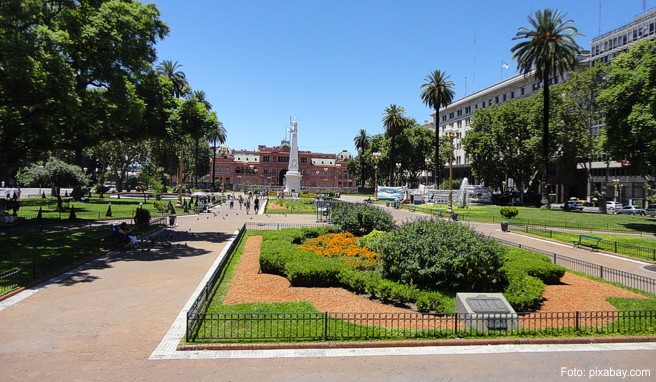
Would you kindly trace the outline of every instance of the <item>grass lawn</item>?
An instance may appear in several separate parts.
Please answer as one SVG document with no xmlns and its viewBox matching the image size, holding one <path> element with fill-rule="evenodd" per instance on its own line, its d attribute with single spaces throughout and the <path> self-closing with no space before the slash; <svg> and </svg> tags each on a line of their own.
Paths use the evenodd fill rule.
<svg viewBox="0 0 656 382">
<path fill-rule="evenodd" d="M 269 199 L 266 208 L 265 213 L 270 214 L 316 214 L 316 208 L 314 205 L 314 198 L 300 198 L 298 199 Z"/>
<path fill-rule="evenodd" d="M 20 199 L 21 206 L 18 212 L 19 222 L 21 218 L 28 219 L 32 219 L 36 217 L 40 208 L 42 208 L 42 215 L 44 219 L 67 219 L 70 213 L 70 206 L 74 207 L 77 219 L 102 219 L 111 218 L 106 216 L 109 205 L 111 203 L 112 218 L 129 218 L 133 216 L 136 209 L 140 207 L 140 203 L 143 203 L 142 208 L 148 209 L 153 217 L 163 215 L 154 206 L 155 199 L 148 199 L 144 204 L 143 199 L 123 198 L 119 199 L 106 197 L 102 198 L 95 195 L 87 202 L 76 202 L 64 203 L 64 211 L 57 211 L 57 198 L 49 197 L 44 199 L 40 198 Z M 176 214 L 184 214 L 183 208 L 176 208 Z M 163 200 L 159 203 L 167 204 L 169 200 Z M 177 200 L 171 200 L 174 206 Z M 189 211 L 193 211 L 192 207 Z"/>
<path fill-rule="evenodd" d="M 568 212 L 556 210 L 549 210 L 531 207 L 517 207 L 519 213 L 510 223 L 525 225 L 534 225 L 563 228 L 579 228 L 595 230 L 604 230 L 654 234 L 656 230 L 656 219 L 636 216 L 577 212 Z M 482 206 L 470 206 L 466 208 L 454 207 L 454 211 L 458 214 L 458 219 L 465 221 L 490 222 L 499 222 L 506 219 L 502 218 L 499 212 L 501 207 L 489 205 Z M 446 206 L 429 204 L 416 207 L 416 211 L 446 211 Z"/>
</svg>

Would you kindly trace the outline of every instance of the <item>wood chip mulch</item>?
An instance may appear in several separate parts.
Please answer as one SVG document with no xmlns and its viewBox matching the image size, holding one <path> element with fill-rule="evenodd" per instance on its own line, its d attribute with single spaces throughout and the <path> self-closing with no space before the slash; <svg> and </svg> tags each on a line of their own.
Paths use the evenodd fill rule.
<svg viewBox="0 0 656 382">
<path fill-rule="evenodd" d="M 417 313 L 414 310 L 388 305 L 348 291 L 342 288 L 316 288 L 292 287 L 289 281 L 281 276 L 259 273 L 259 258 L 262 236 L 254 236 L 248 238 L 241 258 L 223 303 L 226 305 L 261 302 L 286 302 L 307 301 L 320 311 L 347 313 L 370 313 L 380 315 L 373 317 L 375 321 L 384 320 L 384 313 Z M 539 312 L 564 312 L 615 311 L 614 307 L 605 300 L 609 297 L 642 298 L 644 296 L 607 284 L 598 282 L 566 272 L 561 280 L 561 284 L 547 286 L 544 295 L 545 301 Z M 553 322 L 552 326 L 570 326 L 572 322 L 571 318 L 565 317 Z M 429 326 L 452 327 L 452 320 L 436 320 Z M 522 327 L 536 316 L 529 314 L 522 317 Z M 417 323 L 408 323 L 411 327 Z"/>
</svg>

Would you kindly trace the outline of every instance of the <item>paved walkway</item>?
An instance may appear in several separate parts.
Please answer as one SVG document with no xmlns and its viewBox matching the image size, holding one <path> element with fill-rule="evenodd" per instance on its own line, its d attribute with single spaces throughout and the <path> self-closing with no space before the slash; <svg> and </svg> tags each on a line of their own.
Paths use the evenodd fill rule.
<svg viewBox="0 0 656 382">
<path fill-rule="evenodd" d="M 224 380 L 247 381 L 256 380 L 305 381 L 328 380 L 510 380 L 527 379 L 549 381 L 578 371 L 647 369 L 654 376 L 653 358 L 656 354 L 656 343 L 565 345 L 523 345 L 370 349 L 327 349 L 168 353 L 169 357 L 158 357 L 158 350 L 165 352 L 167 333 L 176 332 L 175 321 L 211 266 L 216 260 L 236 229 L 248 221 L 299 223 L 315 221 L 313 216 L 246 215 L 245 211 L 221 206 L 212 213 L 178 218 L 178 227 L 167 230 L 172 246 L 147 252 L 133 251 L 112 253 L 0 303 L 0 381 L 171 381 Z M 416 216 L 409 212 L 393 210 L 397 219 L 410 219 Z M 523 239 L 518 235 L 498 232 L 490 226 L 490 233 Z"/>
</svg>

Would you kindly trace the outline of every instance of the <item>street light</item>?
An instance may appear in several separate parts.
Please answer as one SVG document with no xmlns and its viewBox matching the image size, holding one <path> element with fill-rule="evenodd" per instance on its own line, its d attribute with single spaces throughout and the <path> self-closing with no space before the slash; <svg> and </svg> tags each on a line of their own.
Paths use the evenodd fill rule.
<svg viewBox="0 0 656 382">
<path fill-rule="evenodd" d="M 401 183 L 401 176 L 400 171 L 401 167 L 401 163 L 398 163 L 397 161 L 396 166 L 399 182 L 398 184 L 400 187 Z"/>
<path fill-rule="evenodd" d="M 614 201 L 616 205 L 617 203 L 618 191 L 618 187 L 620 180 L 618 179 L 613 179 L 612 181 L 614 184 Z"/>
<path fill-rule="evenodd" d="M 447 211 L 452 214 L 453 212 L 453 192 L 452 185 L 453 175 L 454 147 L 453 140 L 458 136 L 454 130 L 450 129 L 445 132 L 444 137 L 449 140 L 450 144 L 450 149 L 449 172 L 449 187 L 448 202 L 448 206 Z"/>
<path fill-rule="evenodd" d="M 378 163 L 382 155 L 380 152 L 373 152 L 372 155 L 374 163 L 375 174 L 374 185 L 374 194 L 376 200 L 377 198 L 377 181 L 378 167 Z"/>
<path fill-rule="evenodd" d="M 432 163 L 431 159 L 427 158 L 425 160 L 426 169 L 425 172 L 425 182 L 427 186 L 428 184 L 428 173 L 430 168 L 432 164 Z"/>
</svg>

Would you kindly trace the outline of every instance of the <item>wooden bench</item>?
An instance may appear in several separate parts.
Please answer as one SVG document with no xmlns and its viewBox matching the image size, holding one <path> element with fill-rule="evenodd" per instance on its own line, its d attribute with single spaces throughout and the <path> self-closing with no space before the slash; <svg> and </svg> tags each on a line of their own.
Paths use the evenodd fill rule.
<svg viewBox="0 0 656 382">
<path fill-rule="evenodd" d="M 578 240 L 574 242 L 575 247 L 579 247 L 584 246 L 589 247 L 594 250 L 600 249 L 599 248 L 599 243 L 602 239 L 602 238 L 590 235 L 580 234 Z"/>
</svg>

